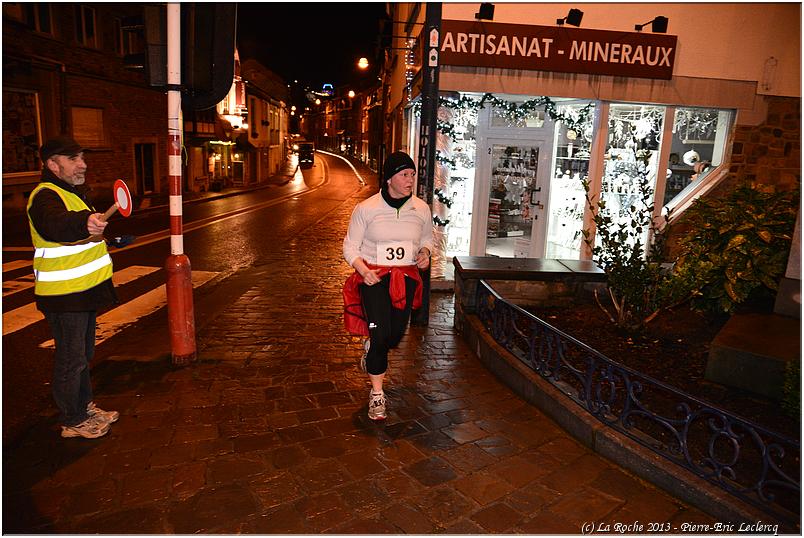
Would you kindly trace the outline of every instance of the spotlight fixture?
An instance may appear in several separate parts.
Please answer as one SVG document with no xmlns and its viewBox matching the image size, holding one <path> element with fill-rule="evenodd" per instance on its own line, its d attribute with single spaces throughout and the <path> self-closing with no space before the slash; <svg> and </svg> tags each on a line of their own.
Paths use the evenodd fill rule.
<svg viewBox="0 0 804 538">
<path fill-rule="evenodd" d="M 567 16 L 556 20 L 556 24 L 560 26 L 566 22 L 567 24 L 579 27 L 581 23 L 583 16 L 583 12 L 578 9 L 573 8 L 569 10 L 569 11 Z"/>
<path fill-rule="evenodd" d="M 639 24 L 635 25 L 635 31 L 641 31 L 644 26 L 651 24 L 652 32 L 657 33 L 666 33 L 668 25 L 668 18 L 663 16 L 658 16 L 654 18 L 654 19 L 643 24 Z"/>
<path fill-rule="evenodd" d="M 479 11 L 475 14 L 475 18 L 481 20 L 493 20 L 495 7 L 493 3 L 480 3 Z"/>
</svg>

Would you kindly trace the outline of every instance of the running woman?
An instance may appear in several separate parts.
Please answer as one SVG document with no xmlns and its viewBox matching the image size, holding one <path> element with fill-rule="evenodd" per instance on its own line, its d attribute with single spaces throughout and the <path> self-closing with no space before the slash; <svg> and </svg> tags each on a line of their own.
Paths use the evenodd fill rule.
<svg viewBox="0 0 804 538">
<path fill-rule="evenodd" d="M 367 372 L 371 385 L 367 415 L 373 420 L 386 419 L 386 401 L 383 384 L 388 364 L 388 352 L 398 345 L 407 327 L 412 309 L 421 307 L 422 283 L 419 271 L 429 268 L 433 239 L 433 225 L 430 207 L 414 195 L 416 180 L 414 161 L 405 152 L 393 152 L 386 160 L 383 167 L 380 192 L 358 204 L 353 211 L 343 246 L 344 259 L 356 270 L 344 284 L 345 318 L 346 328 L 350 333 L 370 337 L 364 343 L 365 352 L 361 361 L 361 368 Z"/>
</svg>

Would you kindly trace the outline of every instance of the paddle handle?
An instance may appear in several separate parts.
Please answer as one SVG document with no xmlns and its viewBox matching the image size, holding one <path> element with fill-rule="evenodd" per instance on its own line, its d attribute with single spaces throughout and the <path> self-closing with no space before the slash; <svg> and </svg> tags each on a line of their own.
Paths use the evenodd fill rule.
<svg viewBox="0 0 804 538">
<path fill-rule="evenodd" d="M 114 203 L 99 219 L 105 222 L 118 210 L 119 206 L 118 203 Z"/>
<path fill-rule="evenodd" d="M 97 234 L 71 244 L 84 244 L 92 242 L 98 242 L 103 241 L 103 234 Z M 117 211 L 119 206 L 115 202 L 100 218 L 100 220 L 105 222 Z"/>
</svg>

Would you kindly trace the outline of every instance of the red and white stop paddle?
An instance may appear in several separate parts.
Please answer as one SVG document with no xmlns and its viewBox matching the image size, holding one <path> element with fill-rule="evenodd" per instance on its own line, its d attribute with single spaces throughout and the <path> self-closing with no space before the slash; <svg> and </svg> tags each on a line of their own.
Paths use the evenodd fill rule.
<svg viewBox="0 0 804 538">
<path fill-rule="evenodd" d="M 133 203 L 130 192 L 124 181 L 117 179 L 113 186 L 113 194 L 115 202 L 99 219 L 105 222 L 118 210 L 125 218 L 131 215 Z M 103 240 L 103 234 L 97 234 L 89 237 L 76 243 L 81 244 L 92 242 L 99 242 Z"/>
<path fill-rule="evenodd" d="M 127 217 L 131 215 L 132 209 L 132 200 L 130 192 L 125 182 L 119 179 L 115 181 L 113 188 L 113 192 L 115 203 L 102 215 L 101 220 L 106 221 L 118 210 L 122 216 Z"/>
</svg>

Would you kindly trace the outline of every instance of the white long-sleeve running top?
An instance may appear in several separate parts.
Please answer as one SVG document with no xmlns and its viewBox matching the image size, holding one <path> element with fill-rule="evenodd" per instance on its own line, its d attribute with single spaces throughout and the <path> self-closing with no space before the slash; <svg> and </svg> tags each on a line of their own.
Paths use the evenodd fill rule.
<svg viewBox="0 0 804 538">
<path fill-rule="evenodd" d="M 412 247 L 412 252 L 406 254 L 410 264 L 414 264 L 416 255 L 423 246 L 433 253 L 433 225 L 430 208 L 423 200 L 413 196 L 398 210 L 388 205 L 379 192 L 358 204 L 353 211 L 343 246 L 344 257 L 350 267 L 358 256 L 368 263 L 376 265 L 396 265 L 382 259 L 378 260 L 378 245 L 391 245 L 409 242 Z"/>
</svg>

